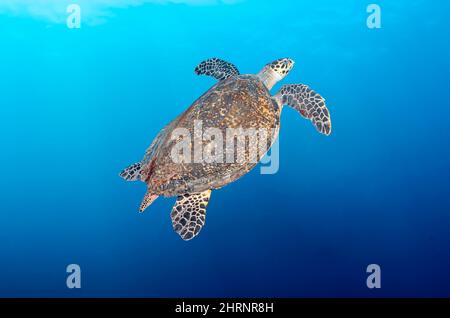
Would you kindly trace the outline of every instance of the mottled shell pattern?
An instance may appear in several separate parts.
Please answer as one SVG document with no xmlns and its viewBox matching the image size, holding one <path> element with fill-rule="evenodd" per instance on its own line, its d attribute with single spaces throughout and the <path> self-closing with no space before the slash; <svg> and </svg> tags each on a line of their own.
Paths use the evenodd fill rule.
<svg viewBox="0 0 450 318">
<path fill-rule="evenodd" d="M 197 162 L 193 160 L 189 163 L 173 162 L 173 147 L 179 140 L 173 136 L 173 132 L 180 128 L 187 130 L 195 138 L 195 124 L 201 122 L 203 131 L 212 128 L 219 129 L 225 137 L 228 129 L 233 128 L 264 130 L 268 132 L 266 140 L 267 144 L 261 149 L 269 149 L 278 133 L 281 106 L 271 95 L 268 89 L 256 75 L 238 75 L 220 81 L 198 99 L 183 113 L 171 122 L 162 130 L 148 150 L 143 161 L 142 179 L 149 185 L 148 191 L 158 195 L 171 196 L 185 193 L 200 192 L 210 189 L 219 188 L 241 177 L 253 168 L 265 153 L 257 152 L 257 160 L 251 160 L 249 152 L 254 146 L 248 138 L 248 145 L 245 149 L 246 153 L 243 161 L 238 162 L 237 158 L 231 162 L 217 163 Z M 199 139 L 203 147 L 207 147 L 210 141 Z M 237 155 L 238 151 L 234 148 L 234 154 Z M 226 151 L 224 146 L 224 158 Z"/>
</svg>

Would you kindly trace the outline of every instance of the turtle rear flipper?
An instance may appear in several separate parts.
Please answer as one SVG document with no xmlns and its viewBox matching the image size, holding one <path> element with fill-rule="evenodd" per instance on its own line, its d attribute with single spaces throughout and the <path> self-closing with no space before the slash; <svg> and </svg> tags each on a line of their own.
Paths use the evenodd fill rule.
<svg viewBox="0 0 450 318">
<path fill-rule="evenodd" d="M 158 197 L 158 195 L 154 194 L 150 193 L 152 192 L 147 192 L 144 197 L 141 203 L 139 210 L 140 213 L 144 212 L 144 210 L 154 202 Z"/>
<path fill-rule="evenodd" d="M 189 193 L 178 196 L 177 200 L 172 210 L 171 214 L 172 224 L 175 231 L 180 235 L 183 240 L 190 240 L 199 234 L 205 222 L 206 212 L 206 208 L 208 204 L 211 193 L 211 189 L 206 191 L 197 193 Z"/>
<path fill-rule="evenodd" d="M 139 161 L 138 163 L 133 164 L 128 167 L 122 171 L 119 175 L 124 179 L 128 181 L 136 181 L 140 179 L 141 173 L 142 165 Z"/>
</svg>

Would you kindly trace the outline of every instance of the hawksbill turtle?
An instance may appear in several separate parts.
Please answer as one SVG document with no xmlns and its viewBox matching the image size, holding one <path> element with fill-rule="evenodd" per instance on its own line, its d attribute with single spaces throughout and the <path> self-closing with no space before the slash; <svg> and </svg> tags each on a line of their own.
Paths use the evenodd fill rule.
<svg viewBox="0 0 450 318">
<path fill-rule="evenodd" d="M 162 129 L 147 150 L 143 159 L 139 162 L 131 165 L 120 173 L 121 177 L 129 181 L 141 180 L 149 186 L 140 206 L 141 213 L 159 196 L 178 197 L 171 213 L 172 224 L 175 231 L 185 240 L 189 240 L 197 236 L 205 223 L 206 210 L 212 190 L 222 187 L 238 179 L 251 170 L 264 155 L 278 135 L 282 106 L 287 105 L 295 109 L 305 118 L 310 119 L 319 132 L 329 136 L 331 132 L 331 118 L 323 98 L 304 84 L 296 84 L 284 85 L 273 97 L 270 92 L 271 88 L 288 74 L 294 65 L 294 61 L 287 58 L 279 59 L 268 64 L 256 75 L 251 74 L 241 75 L 236 67 L 230 63 L 217 58 L 211 58 L 200 63 L 195 69 L 197 75 L 207 75 L 215 78 L 219 81 L 199 98 L 183 113 Z M 249 160 L 249 149 L 257 144 L 248 140 L 248 146 L 239 160 L 233 151 L 230 158 L 234 160 L 208 162 L 200 160 L 175 160 L 174 153 L 179 154 L 178 150 L 174 152 L 175 147 L 179 144 L 181 138 L 174 133 L 182 129 L 187 135 L 194 136 L 194 145 L 189 144 L 187 148 L 189 156 L 197 141 L 202 146 L 208 147 L 213 139 L 196 138 L 195 126 L 201 123 L 203 129 L 212 128 L 225 135 L 229 128 L 256 129 L 270 131 L 264 141 L 266 148 L 256 154 L 256 160 Z M 232 151 L 238 147 L 233 144 Z"/>
</svg>

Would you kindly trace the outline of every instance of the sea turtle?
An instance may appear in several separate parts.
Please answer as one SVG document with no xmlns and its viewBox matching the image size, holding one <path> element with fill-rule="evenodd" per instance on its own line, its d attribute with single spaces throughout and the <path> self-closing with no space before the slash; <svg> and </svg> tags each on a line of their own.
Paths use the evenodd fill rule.
<svg viewBox="0 0 450 318">
<path fill-rule="evenodd" d="M 141 213 L 159 196 L 178 196 L 171 213 L 171 217 L 174 230 L 185 240 L 190 240 L 198 234 L 205 222 L 206 210 L 212 190 L 222 187 L 236 180 L 251 170 L 270 147 L 277 136 L 279 130 L 281 110 L 284 104 L 290 106 L 298 111 L 304 117 L 311 120 L 318 131 L 326 135 L 331 134 L 331 122 L 329 112 L 322 97 L 303 84 L 285 85 L 272 97 L 269 90 L 288 74 L 294 64 L 293 60 L 286 58 L 279 59 L 268 64 L 256 75 L 241 75 L 236 67 L 232 64 L 217 58 L 202 61 L 195 69 L 195 74 L 212 76 L 219 81 L 198 99 L 183 113 L 161 130 L 148 149 L 142 161 L 131 165 L 120 173 L 121 177 L 129 181 L 141 180 L 147 184 L 148 188 L 140 207 Z M 251 130 L 258 132 L 260 138 L 265 130 L 266 139 L 246 139 L 240 144 L 245 150 L 240 156 L 237 150 L 239 142 L 233 143 L 244 132 Z M 220 139 L 217 135 L 229 133 L 231 127 L 235 134 L 231 139 L 233 146 L 226 145 L 225 152 L 222 144 L 218 147 Z M 260 147 L 256 155 L 250 161 L 250 148 Z M 216 160 L 208 160 L 202 157 L 208 150 Z"/>
</svg>

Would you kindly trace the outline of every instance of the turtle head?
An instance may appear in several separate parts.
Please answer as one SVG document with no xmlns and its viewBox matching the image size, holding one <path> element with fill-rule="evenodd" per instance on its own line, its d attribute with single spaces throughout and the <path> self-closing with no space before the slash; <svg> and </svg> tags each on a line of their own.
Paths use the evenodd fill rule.
<svg viewBox="0 0 450 318">
<path fill-rule="evenodd" d="M 266 66 L 276 73 L 281 77 L 281 79 L 285 77 L 290 71 L 293 67 L 295 62 L 291 59 L 287 58 L 282 58 L 277 60 L 276 60 L 266 65 Z"/>
<path fill-rule="evenodd" d="M 267 64 L 257 75 L 269 90 L 279 81 L 282 79 L 290 72 L 294 65 L 294 60 L 287 58 L 281 58 Z"/>
</svg>

